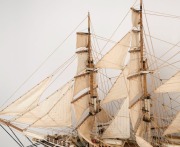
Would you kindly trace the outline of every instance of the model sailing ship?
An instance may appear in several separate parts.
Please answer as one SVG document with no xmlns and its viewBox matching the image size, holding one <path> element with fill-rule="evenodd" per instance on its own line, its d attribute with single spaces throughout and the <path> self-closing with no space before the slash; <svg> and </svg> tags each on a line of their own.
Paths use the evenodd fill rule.
<svg viewBox="0 0 180 147">
<path fill-rule="evenodd" d="M 18 99 L 0 111 L 1 118 L 0 123 L 8 126 L 28 136 L 32 137 L 33 141 L 37 142 L 46 146 L 99 146 L 140 147 L 171 147 L 180 145 L 180 112 L 178 111 L 173 115 L 168 113 L 161 115 L 162 112 L 158 112 L 161 101 L 159 97 L 163 97 L 163 93 L 176 93 L 180 92 L 180 73 L 179 68 L 174 75 L 163 84 L 152 87 L 149 83 L 154 82 L 152 79 L 158 77 L 157 69 L 153 69 L 149 64 L 146 45 L 144 39 L 143 21 L 142 14 L 142 0 L 140 0 L 140 9 L 131 8 L 132 12 L 132 30 L 129 32 L 99 60 L 95 63 L 91 42 L 91 38 L 90 15 L 88 14 L 88 33 L 77 32 L 77 50 L 76 52 L 78 59 L 77 73 L 74 78 L 41 102 L 39 100 L 44 91 L 48 88 L 54 76 L 54 73 L 42 81 Z M 115 69 L 120 71 L 120 73 L 109 89 L 106 95 L 102 96 L 99 89 L 100 81 L 98 80 L 100 71 L 104 71 L 107 69 Z M 56 130 L 71 128 L 64 134 L 60 134 L 56 133 L 52 135 L 44 134 L 42 130 L 51 129 Z M 113 108 L 112 113 L 108 109 L 115 100 L 121 103 L 120 107 Z M 3 116 L 7 116 L 8 119 L 4 119 Z M 163 107 L 164 103 L 160 106 Z"/>
</svg>

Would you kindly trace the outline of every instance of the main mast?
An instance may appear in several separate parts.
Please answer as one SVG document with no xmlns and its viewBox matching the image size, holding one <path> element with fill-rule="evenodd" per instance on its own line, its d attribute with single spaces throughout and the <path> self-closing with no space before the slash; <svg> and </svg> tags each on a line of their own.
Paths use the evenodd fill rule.
<svg viewBox="0 0 180 147">
<path fill-rule="evenodd" d="M 143 4 L 142 0 L 140 0 L 140 46 L 141 64 L 142 80 L 143 92 L 143 96 L 142 98 L 143 102 L 143 106 L 142 110 L 144 115 L 143 117 L 143 121 L 146 123 L 147 129 L 147 137 L 148 141 L 150 141 L 151 135 L 151 128 L 150 124 L 151 120 L 150 113 L 150 97 L 148 93 L 147 86 L 147 61 L 144 57 L 144 51 L 143 34 L 143 23 L 142 10 Z"/>
</svg>

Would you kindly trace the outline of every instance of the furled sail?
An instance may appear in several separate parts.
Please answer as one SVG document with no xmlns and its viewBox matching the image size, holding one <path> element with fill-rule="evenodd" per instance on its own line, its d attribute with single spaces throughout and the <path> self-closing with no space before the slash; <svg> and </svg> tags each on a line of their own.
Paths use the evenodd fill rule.
<svg viewBox="0 0 180 147">
<path fill-rule="evenodd" d="M 159 93 L 172 92 L 180 92 L 180 72 L 177 73 L 166 82 L 164 84 L 157 88 L 155 92 Z"/>
<path fill-rule="evenodd" d="M 17 115 L 22 113 L 36 106 L 37 106 L 37 105 L 39 101 L 39 99 L 42 94 L 47 87 L 52 77 L 49 77 L 45 79 L 41 82 L 26 93 L 18 99 L 9 105 L 4 109 L 0 112 L 0 115 Z"/>
<path fill-rule="evenodd" d="M 73 95 L 73 80 L 66 84 L 61 88 L 55 92 L 33 109 L 25 113 L 21 116 L 11 121 L 27 124 L 29 124 L 29 127 L 51 127 L 70 126 L 71 124 L 71 103 Z"/>
<path fill-rule="evenodd" d="M 176 133 L 179 133 L 180 131 L 180 113 L 179 111 L 175 118 L 171 123 L 166 130 L 165 129 L 164 135 Z"/>
<path fill-rule="evenodd" d="M 111 123 L 105 131 L 102 136 L 102 138 L 117 138 L 126 139 L 130 137 L 130 126 L 129 109 L 129 98 L 126 98 L 124 102 L 116 116 L 112 121 Z"/>
<path fill-rule="evenodd" d="M 141 147 L 154 147 L 142 138 L 136 135 L 136 140 L 137 144 Z"/>
<path fill-rule="evenodd" d="M 89 46 L 88 45 L 88 33 L 80 32 L 78 32 L 77 35 L 77 39 L 76 48 L 85 47 Z"/>
<path fill-rule="evenodd" d="M 128 96 L 128 86 L 129 84 L 127 79 L 128 73 L 128 68 L 125 68 L 117 79 L 116 81 L 110 90 L 107 95 L 102 102 L 102 104 L 104 104 L 114 100 L 125 98 Z"/>
<path fill-rule="evenodd" d="M 113 48 L 102 57 L 102 58 L 96 65 L 97 68 L 105 68 L 122 69 L 124 67 L 124 63 L 128 50 L 130 42 L 130 33 L 128 32 Z"/>
</svg>

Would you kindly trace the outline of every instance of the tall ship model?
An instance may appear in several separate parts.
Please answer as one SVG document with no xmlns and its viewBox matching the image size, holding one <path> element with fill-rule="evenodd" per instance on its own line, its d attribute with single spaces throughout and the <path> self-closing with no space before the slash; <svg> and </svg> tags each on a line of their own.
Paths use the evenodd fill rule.
<svg viewBox="0 0 180 147">
<path fill-rule="evenodd" d="M 166 61 L 156 56 L 152 44 L 152 39 L 149 33 L 145 33 L 145 27 L 144 22 L 148 25 L 147 21 L 143 14 L 143 1 L 140 0 L 140 6 L 136 7 L 132 6 L 130 10 L 132 14 L 132 27 L 114 46 L 104 53 L 94 48 L 97 42 L 93 40 L 96 37 L 102 38 L 92 33 L 90 14 L 87 15 L 88 28 L 88 32 L 77 32 L 76 51 L 76 56 L 73 56 L 64 63 L 57 70 L 20 97 L 10 104 L 2 108 L 0 112 L 0 124 L 8 127 L 23 134 L 32 140 L 32 146 L 37 146 L 42 145 L 48 147 L 56 147 L 60 146 L 69 147 L 84 147 L 88 146 L 101 147 L 180 147 L 180 113 L 179 109 L 180 75 L 180 70 L 179 61 L 170 64 L 168 60 L 176 58 L 180 55 L 179 51 L 174 53 L 172 48 L 179 47 L 178 44 L 174 45 L 167 51 L 162 54 L 163 57 L 171 52 L 171 56 Z M 64 72 L 75 59 L 77 59 L 77 72 L 71 80 L 66 79 L 66 84 L 47 97 L 40 101 L 43 94 L 60 74 Z M 167 79 L 161 78 L 168 73 Z"/>
</svg>

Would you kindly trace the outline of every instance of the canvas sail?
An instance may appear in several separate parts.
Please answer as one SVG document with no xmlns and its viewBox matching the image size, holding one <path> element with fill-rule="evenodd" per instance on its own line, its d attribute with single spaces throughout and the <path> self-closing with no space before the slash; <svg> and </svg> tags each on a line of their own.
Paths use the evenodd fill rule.
<svg viewBox="0 0 180 147">
<path fill-rule="evenodd" d="M 79 135 L 85 139 L 86 141 L 92 145 L 93 145 L 97 146 L 92 142 L 91 137 L 92 139 L 91 133 L 92 135 L 92 131 L 94 124 L 94 120 L 95 122 L 94 116 L 89 116 L 84 122 L 78 129 L 78 131 Z"/>
<path fill-rule="evenodd" d="M 73 105 L 75 110 L 76 118 L 76 119 L 78 123 L 82 115 L 85 111 L 86 110 L 88 109 L 89 105 L 89 98 L 90 96 L 91 95 L 87 94 L 85 95 L 74 102 L 73 101 Z"/>
<path fill-rule="evenodd" d="M 89 73 L 84 73 L 86 74 L 83 74 L 79 76 L 75 77 L 74 92 L 74 96 L 75 96 L 80 92 L 88 88 L 89 88 Z"/>
<path fill-rule="evenodd" d="M 102 58 L 96 65 L 97 68 L 105 68 L 122 69 L 124 67 L 124 63 L 128 50 L 130 42 L 130 33 L 127 33 L 124 37 L 124 38 L 119 41 L 110 51 L 105 54 Z"/>
<path fill-rule="evenodd" d="M 177 73 L 166 82 L 164 84 L 157 88 L 155 92 L 159 93 L 172 92 L 180 92 L 180 72 Z"/>
<path fill-rule="evenodd" d="M 137 143 L 140 147 L 154 147 L 142 138 L 136 135 L 136 139 Z"/>
<path fill-rule="evenodd" d="M 133 27 L 138 27 L 138 26 L 140 22 L 140 15 L 139 11 L 134 9 L 135 8 L 131 8 L 132 12 L 132 23 Z"/>
<path fill-rule="evenodd" d="M 178 112 L 178 113 L 174 119 L 165 131 L 164 134 L 165 135 L 169 134 L 178 133 L 180 132 L 180 112 Z"/>
<path fill-rule="evenodd" d="M 88 45 L 88 33 L 79 32 L 78 31 L 77 36 L 76 48 L 87 47 Z"/>
<path fill-rule="evenodd" d="M 127 80 L 128 72 L 128 68 L 125 68 L 117 79 L 116 81 L 110 90 L 107 95 L 102 102 L 102 104 L 109 103 L 107 102 L 113 101 L 119 99 L 126 98 L 128 95 L 128 87 L 129 83 L 128 83 L 129 81 Z"/>
<path fill-rule="evenodd" d="M 47 87 L 52 77 L 49 77 L 47 78 L 37 85 L 30 90 L 18 99 L 9 105 L 4 109 L 0 112 L 0 115 L 17 115 L 27 111 L 30 109 L 34 108 L 38 104 L 40 96 L 41 96 L 44 91 Z"/>
<path fill-rule="evenodd" d="M 73 81 L 66 83 L 62 88 L 61 88 L 55 92 L 33 109 L 25 113 L 19 117 L 11 121 L 15 122 L 27 124 L 32 127 L 51 127 L 70 126 L 71 124 L 71 105 L 73 90 L 73 84 L 72 86 Z"/>
<path fill-rule="evenodd" d="M 76 52 L 78 59 L 77 74 L 77 75 L 81 73 L 83 72 L 81 71 L 84 71 L 86 69 L 87 65 L 88 56 L 88 52 L 87 48 L 81 48 L 83 49 L 79 50 Z"/>
<path fill-rule="evenodd" d="M 124 102 L 119 111 L 115 117 L 112 121 L 111 123 L 105 131 L 102 136 L 103 139 L 108 138 L 117 138 L 126 139 L 130 137 L 130 126 L 129 109 L 129 98 L 126 98 Z"/>
</svg>

